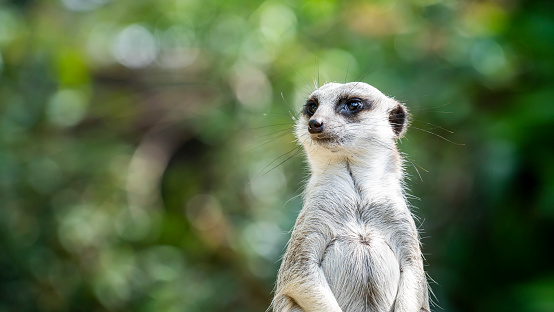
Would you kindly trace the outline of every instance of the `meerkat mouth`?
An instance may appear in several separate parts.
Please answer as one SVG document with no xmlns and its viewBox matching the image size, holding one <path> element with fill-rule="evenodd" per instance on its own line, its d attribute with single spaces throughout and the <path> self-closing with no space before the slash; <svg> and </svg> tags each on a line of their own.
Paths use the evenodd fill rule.
<svg viewBox="0 0 554 312">
<path fill-rule="evenodd" d="M 338 145 L 342 143 L 342 141 L 340 138 L 329 136 L 324 136 L 320 135 L 318 136 L 312 135 L 312 141 L 320 145 Z"/>
</svg>

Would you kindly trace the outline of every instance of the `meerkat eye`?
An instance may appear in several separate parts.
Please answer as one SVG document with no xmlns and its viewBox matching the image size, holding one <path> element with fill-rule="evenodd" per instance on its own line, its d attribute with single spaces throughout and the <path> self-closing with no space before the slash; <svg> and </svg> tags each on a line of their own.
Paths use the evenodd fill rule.
<svg viewBox="0 0 554 312">
<path fill-rule="evenodd" d="M 317 110 L 318 106 L 316 102 L 311 101 L 306 104 L 306 113 L 310 116 L 314 115 L 316 110 Z"/>
<path fill-rule="evenodd" d="M 356 99 L 352 100 L 349 100 L 346 104 L 346 106 L 350 112 L 354 112 L 359 111 L 362 107 L 363 105 L 361 101 Z"/>
</svg>

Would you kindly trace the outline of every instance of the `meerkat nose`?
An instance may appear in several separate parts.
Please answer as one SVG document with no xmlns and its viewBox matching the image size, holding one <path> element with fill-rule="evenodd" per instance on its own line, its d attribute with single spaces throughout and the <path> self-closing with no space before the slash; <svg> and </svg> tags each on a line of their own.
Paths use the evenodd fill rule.
<svg viewBox="0 0 554 312">
<path fill-rule="evenodd" d="M 313 119 L 311 119 L 308 124 L 308 130 L 311 134 L 320 133 L 322 132 L 324 128 L 324 124 L 322 120 L 321 122 Z"/>
</svg>

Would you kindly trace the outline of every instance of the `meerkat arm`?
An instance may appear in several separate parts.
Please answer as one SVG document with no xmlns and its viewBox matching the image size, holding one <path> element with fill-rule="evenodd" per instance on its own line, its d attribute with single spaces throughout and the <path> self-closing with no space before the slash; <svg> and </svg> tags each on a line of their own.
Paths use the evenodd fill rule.
<svg viewBox="0 0 554 312">
<path fill-rule="evenodd" d="M 273 304 L 274 312 L 289 311 L 295 311 L 294 306 L 297 305 L 301 307 L 301 311 L 310 312 L 342 312 L 330 288 L 320 265 L 322 259 L 327 245 L 331 240 L 331 234 L 318 231 L 313 231 L 302 227 L 302 221 L 300 220 L 300 225 L 294 230 L 282 263 L 278 279 L 275 299 Z"/>
<path fill-rule="evenodd" d="M 288 288 L 290 290 L 284 290 L 282 295 L 278 295 L 276 300 L 282 302 L 275 304 L 274 309 L 275 312 L 288 311 L 319 312 L 340 312 L 342 311 L 337 302 L 328 285 L 319 283 L 315 281 L 312 283 L 291 283 Z"/>
<path fill-rule="evenodd" d="M 422 283 L 421 273 L 421 269 L 405 266 L 401 275 L 401 277 L 398 292 L 394 306 L 394 312 L 412 312 L 429 311 L 429 308 L 424 299 L 426 298 L 427 286 Z"/>
<path fill-rule="evenodd" d="M 417 231 L 412 219 L 403 218 L 409 222 L 402 223 L 402 227 L 396 234 L 396 240 L 397 252 L 401 270 L 399 286 L 394 306 L 394 312 L 412 312 L 429 311 L 428 300 L 428 293 L 427 284 L 425 276 Z"/>
</svg>

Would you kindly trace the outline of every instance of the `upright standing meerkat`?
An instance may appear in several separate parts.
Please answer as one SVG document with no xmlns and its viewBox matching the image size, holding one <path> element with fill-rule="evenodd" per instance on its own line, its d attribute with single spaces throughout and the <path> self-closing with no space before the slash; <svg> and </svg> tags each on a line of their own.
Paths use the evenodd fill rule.
<svg viewBox="0 0 554 312">
<path fill-rule="evenodd" d="M 380 311 L 386 312 L 429 311 L 428 291 L 417 229 L 406 200 L 403 179 L 403 161 L 395 142 L 404 135 L 408 122 L 408 114 L 405 106 L 366 83 L 353 82 L 348 84 L 329 83 L 319 88 L 310 95 L 295 126 L 296 136 L 305 149 L 311 171 L 311 175 L 304 194 L 304 204 L 296 222 L 278 274 L 275 294 L 272 304 L 273 311 L 337 312 Z"/>
</svg>

